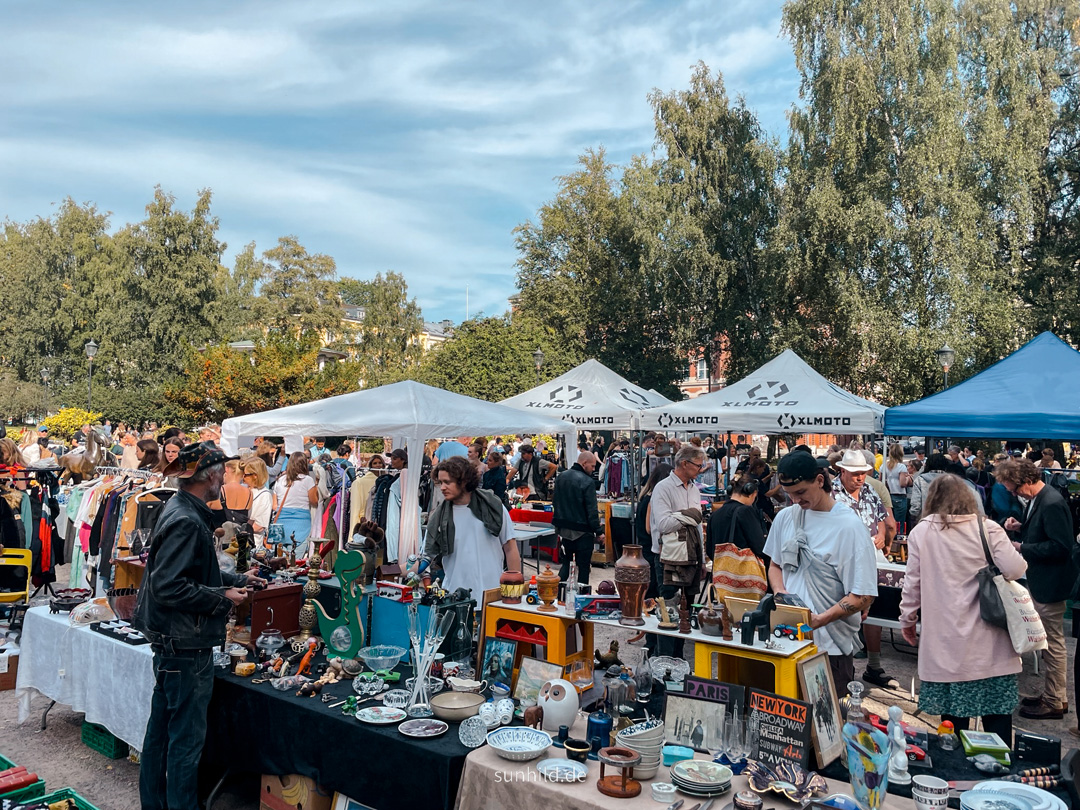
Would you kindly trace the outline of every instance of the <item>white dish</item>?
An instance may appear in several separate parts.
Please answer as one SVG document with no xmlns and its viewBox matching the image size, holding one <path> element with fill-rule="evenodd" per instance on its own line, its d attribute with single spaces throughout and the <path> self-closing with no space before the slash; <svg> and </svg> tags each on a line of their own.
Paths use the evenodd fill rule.
<svg viewBox="0 0 1080 810">
<path fill-rule="evenodd" d="M 999 780 L 989 780 L 974 785 L 972 789 L 981 791 L 988 790 L 1007 793 L 1024 798 L 1032 803 L 1034 810 L 1068 810 L 1066 803 L 1049 791 L 1029 785 L 1021 783 L 1008 782 Z"/>
<path fill-rule="evenodd" d="M 549 780 L 556 782 L 580 782 L 587 778 L 588 770 L 585 764 L 573 760 L 558 758 L 549 758 L 543 760 L 536 765 L 537 770 Z"/>
<path fill-rule="evenodd" d="M 398 726 L 398 731 L 407 736 L 415 738 L 429 738 L 439 736 L 448 730 L 448 724 L 443 721 L 433 718 L 416 718 L 405 722 Z"/>
<path fill-rule="evenodd" d="M 397 708 L 375 706 L 359 709 L 356 714 L 357 719 L 365 723 L 377 725 L 387 725 L 399 722 L 407 718 L 407 714 L 404 710 Z"/>
<path fill-rule="evenodd" d="M 960 794 L 961 810 L 1032 810 L 1032 803 L 1027 799 L 1019 796 L 997 791 L 983 790 L 977 790 L 973 789 Z"/>
</svg>

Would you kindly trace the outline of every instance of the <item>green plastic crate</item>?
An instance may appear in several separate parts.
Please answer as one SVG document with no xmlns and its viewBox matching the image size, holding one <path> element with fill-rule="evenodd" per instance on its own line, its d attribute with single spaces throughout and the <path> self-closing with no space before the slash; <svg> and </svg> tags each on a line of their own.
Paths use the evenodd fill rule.
<svg viewBox="0 0 1080 810">
<path fill-rule="evenodd" d="M 74 799 L 77 810 L 100 810 L 97 807 L 82 797 L 73 790 L 69 788 L 64 788 L 43 796 L 40 800 L 48 804 L 61 801 L 67 799 Z"/>
<path fill-rule="evenodd" d="M 36 782 L 22 789 L 6 793 L 0 794 L 0 800 L 7 800 L 18 803 L 37 799 L 45 795 L 46 789 L 44 780 L 39 778 Z"/>
<path fill-rule="evenodd" d="M 0 799 L 4 799 L 14 801 L 22 801 L 39 798 L 45 794 L 45 781 L 39 778 L 36 782 L 21 789 L 5 793 L 0 793 Z M 0 755 L 0 771 L 4 771 L 9 769 L 15 767 L 15 764 L 2 755 Z"/>
<path fill-rule="evenodd" d="M 129 751 L 129 745 L 115 736 L 102 726 L 84 721 L 81 730 L 81 738 L 85 745 L 111 759 L 119 759 L 127 756 Z"/>
</svg>

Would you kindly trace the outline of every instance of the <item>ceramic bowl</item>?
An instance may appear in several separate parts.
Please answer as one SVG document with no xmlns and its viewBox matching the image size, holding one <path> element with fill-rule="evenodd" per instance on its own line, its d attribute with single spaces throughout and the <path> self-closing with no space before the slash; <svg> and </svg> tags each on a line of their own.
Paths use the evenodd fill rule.
<svg viewBox="0 0 1080 810">
<path fill-rule="evenodd" d="M 655 777 L 659 769 L 659 764 L 643 767 L 640 765 L 634 767 L 633 772 L 634 778 L 639 780 L 644 779 L 651 779 Z"/>
<path fill-rule="evenodd" d="M 945 780 L 935 776 L 923 774 L 912 776 L 912 792 L 917 791 L 926 795 L 930 795 L 947 796 L 949 792 L 949 785 Z"/>
<path fill-rule="evenodd" d="M 586 741 L 572 738 L 569 738 L 563 743 L 567 758 L 573 760 L 584 763 L 586 761 L 591 748 L 590 744 Z"/>
<path fill-rule="evenodd" d="M 403 648 L 392 645 L 379 645 L 362 648 L 356 656 L 363 660 L 369 669 L 376 671 L 395 668 L 407 651 Z"/>
<path fill-rule="evenodd" d="M 551 746 L 552 736 L 546 732 L 536 729 L 524 727 L 507 727 L 488 732 L 487 743 L 499 756 L 512 761 L 526 761 L 534 759 L 542 754 Z"/>
<path fill-rule="evenodd" d="M 430 700 L 431 709 L 437 718 L 451 722 L 459 722 L 477 714 L 479 707 L 485 702 L 482 696 L 471 693 L 447 691 L 432 696 Z"/>
</svg>

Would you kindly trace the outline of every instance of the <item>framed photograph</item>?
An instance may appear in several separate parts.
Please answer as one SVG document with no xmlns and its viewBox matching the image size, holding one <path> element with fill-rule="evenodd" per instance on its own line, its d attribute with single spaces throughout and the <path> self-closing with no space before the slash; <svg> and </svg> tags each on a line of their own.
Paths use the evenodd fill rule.
<svg viewBox="0 0 1080 810">
<path fill-rule="evenodd" d="M 486 626 L 486 610 L 488 605 L 501 599 L 501 592 L 499 588 L 485 590 L 482 595 L 479 615 L 477 619 L 479 628 L 483 631 Z M 481 634 L 477 647 L 476 656 L 475 669 L 478 673 L 483 670 L 484 654 L 485 636 Z"/>
<path fill-rule="evenodd" d="M 840 756 L 844 744 L 841 734 L 842 723 L 839 706 L 827 654 L 822 652 L 797 663 L 797 669 L 803 700 L 811 705 L 813 721 L 811 730 L 818 768 L 822 768 Z"/>
<path fill-rule="evenodd" d="M 727 715 L 727 707 L 724 703 L 696 698 L 681 694 L 668 692 L 665 697 L 663 718 L 665 725 L 665 742 L 685 746 L 702 751 L 719 751 L 722 746 L 724 720 Z"/>
<path fill-rule="evenodd" d="M 562 678 L 564 666 L 529 657 L 522 657 L 513 694 L 514 698 L 520 700 L 525 699 L 536 700 L 539 692 L 544 683 L 553 679 Z"/>
<path fill-rule="evenodd" d="M 335 793 L 332 806 L 332 810 L 372 810 L 368 806 L 363 804 L 340 793 Z"/>
<path fill-rule="evenodd" d="M 477 673 L 477 680 L 488 680 L 490 684 L 496 682 L 504 684 L 509 688 L 512 683 L 514 665 L 517 646 L 517 641 L 495 638 L 486 638 L 483 655 L 483 665 L 481 671 Z"/>
</svg>

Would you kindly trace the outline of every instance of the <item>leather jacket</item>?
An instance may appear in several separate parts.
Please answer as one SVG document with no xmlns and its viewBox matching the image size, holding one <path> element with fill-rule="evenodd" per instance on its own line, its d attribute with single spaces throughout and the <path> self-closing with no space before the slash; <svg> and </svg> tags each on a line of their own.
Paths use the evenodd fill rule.
<svg viewBox="0 0 1080 810">
<path fill-rule="evenodd" d="M 557 528 L 591 533 L 600 536 L 603 532 L 599 519 L 595 481 L 579 464 L 575 463 L 569 470 L 558 476 L 553 494 L 553 517 L 552 524 Z"/>
<path fill-rule="evenodd" d="M 246 583 L 246 575 L 223 573 L 220 568 L 214 542 L 212 513 L 203 501 L 181 489 L 166 504 L 156 525 L 144 576 L 132 622 L 157 647 L 172 650 L 208 649 L 225 643 L 225 619 L 233 605 L 225 595 L 225 589 Z"/>
</svg>

